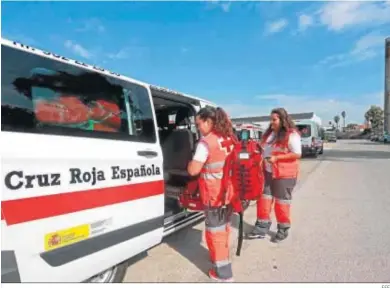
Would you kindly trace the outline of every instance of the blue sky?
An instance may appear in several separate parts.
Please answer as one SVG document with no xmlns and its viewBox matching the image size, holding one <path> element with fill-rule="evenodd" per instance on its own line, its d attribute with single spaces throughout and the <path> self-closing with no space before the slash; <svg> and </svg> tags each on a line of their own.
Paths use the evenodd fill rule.
<svg viewBox="0 0 390 288">
<path fill-rule="evenodd" d="M 390 35 L 390 2 L 236 2 L 205 1 L 201 2 L 14 2 L 2 2 L 2 37 L 14 40 L 75 59 L 100 66 L 143 81 L 180 91 L 216 102 L 223 107 L 233 116 L 267 115 L 273 107 L 283 106 L 290 112 L 315 112 L 326 122 L 345 109 L 347 113 L 347 122 L 362 122 L 364 113 L 371 103 L 383 106 L 384 74 L 384 38 Z"/>
</svg>

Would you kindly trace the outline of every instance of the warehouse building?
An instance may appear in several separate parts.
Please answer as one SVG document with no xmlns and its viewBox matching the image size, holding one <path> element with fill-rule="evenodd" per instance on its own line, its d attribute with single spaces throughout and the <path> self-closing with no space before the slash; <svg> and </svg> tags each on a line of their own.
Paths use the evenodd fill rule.
<svg viewBox="0 0 390 288">
<path fill-rule="evenodd" d="M 269 125 L 270 120 L 270 116 L 268 115 L 266 116 L 242 117 L 238 118 L 233 118 L 231 119 L 233 123 L 237 124 L 242 123 L 254 123 L 260 125 L 262 129 L 267 129 Z M 299 120 L 311 120 L 321 126 L 322 122 L 321 118 L 317 116 L 314 112 L 310 112 L 306 113 L 300 113 L 290 114 L 290 115 L 294 121 Z"/>
</svg>

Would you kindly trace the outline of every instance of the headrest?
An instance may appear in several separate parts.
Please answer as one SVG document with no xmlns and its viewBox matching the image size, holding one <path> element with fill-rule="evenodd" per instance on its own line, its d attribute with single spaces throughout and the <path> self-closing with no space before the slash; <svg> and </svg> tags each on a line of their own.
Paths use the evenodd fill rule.
<svg viewBox="0 0 390 288">
<path fill-rule="evenodd" d="M 157 116 L 157 122 L 159 127 L 164 128 L 164 127 L 167 128 L 169 127 L 169 117 L 168 113 L 160 112 Z"/>
<path fill-rule="evenodd" d="M 176 126 L 181 126 L 188 125 L 192 124 L 190 122 L 190 112 L 188 108 L 180 108 L 177 112 L 175 122 L 176 122 Z"/>
</svg>

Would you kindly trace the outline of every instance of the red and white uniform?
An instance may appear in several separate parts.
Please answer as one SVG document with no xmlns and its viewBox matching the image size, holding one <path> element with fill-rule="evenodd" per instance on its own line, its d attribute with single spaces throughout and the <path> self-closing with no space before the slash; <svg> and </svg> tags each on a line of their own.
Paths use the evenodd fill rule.
<svg viewBox="0 0 390 288">
<path fill-rule="evenodd" d="M 272 204 L 275 200 L 275 216 L 276 216 L 279 228 L 289 228 L 291 224 L 290 213 L 290 209 L 292 198 L 292 192 L 296 184 L 299 171 L 299 160 L 280 160 L 272 164 L 266 162 L 265 167 L 265 182 L 264 191 L 261 198 L 257 203 L 257 214 L 258 222 L 265 227 L 271 225 L 270 215 L 272 208 Z M 267 139 L 263 139 L 262 144 L 264 157 L 268 157 L 286 154 L 290 153 L 301 154 L 301 141 L 299 133 L 295 131 L 289 131 L 285 141 L 276 144 L 274 133 L 272 132 Z"/>
<path fill-rule="evenodd" d="M 200 162 L 205 163 L 199 177 L 199 185 L 201 198 L 205 208 L 206 224 L 206 241 L 209 249 L 211 262 L 216 276 L 222 279 L 228 279 L 232 278 L 232 269 L 229 257 L 229 249 L 230 223 L 232 212 L 232 206 L 230 205 L 233 195 L 233 185 L 227 185 L 226 190 L 222 186 L 223 176 L 224 178 L 223 170 L 226 158 L 233 152 L 234 146 L 232 140 L 217 136 L 214 132 L 202 138 L 198 144 L 196 152 L 193 159 Z"/>
</svg>

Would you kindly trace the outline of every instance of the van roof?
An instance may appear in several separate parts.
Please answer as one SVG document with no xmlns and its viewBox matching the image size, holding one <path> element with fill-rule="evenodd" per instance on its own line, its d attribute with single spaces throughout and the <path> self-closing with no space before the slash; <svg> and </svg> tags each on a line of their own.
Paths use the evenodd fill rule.
<svg viewBox="0 0 390 288">
<path fill-rule="evenodd" d="M 254 123 L 245 122 L 243 123 L 233 123 L 233 126 L 236 127 L 247 127 L 249 126 L 251 128 L 261 128 L 262 126 L 258 124 Z"/>
<path fill-rule="evenodd" d="M 181 96 L 183 97 L 197 100 L 213 106 L 215 106 L 215 103 L 212 102 L 195 96 L 190 95 L 180 92 L 168 89 L 160 86 L 150 84 L 146 84 L 144 85 L 149 85 L 151 89 L 159 91 L 176 95 Z"/>
<path fill-rule="evenodd" d="M 316 122 L 312 120 L 308 120 L 307 119 L 303 120 L 296 120 L 294 121 L 296 125 L 302 124 L 307 125 L 316 124 Z"/>
<path fill-rule="evenodd" d="M 140 81 L 115 72 L 110 71 L 94 65 L 90 65 L 80 61 L 71 59 L 57 54 L 52 52 L 46 51 L 41 50 L 31 46 L 23 44 L 19 42 L 1 38 L 1 44 L 12 48 L 20 50 L 43 57 L 53 59 L 65 63 L 69 65 L 78 67 L 90 70 L 116 78 L 127 81 L 135 83 L 140 85 L 147 86 L 151 89 L 183 97 L 197 100 L 213 106 L 215 106 L 215 103 L 201 98 L 173 90 L 159 86 L 146 83 L 147 82 Z"/>
<path fill-rule="evenodd" d="M 268 122 L 270 117 L 269 115 L 264 115 L 266 116 L 258 116 L 246 117 L 242 117 L 232 118 L 232 121 L 237 122 L 235 123 L 244 122 Z M 314 112 L 306 112 L 304 113 L 295 113 L 289 114 L 290 116 L 294 121 L 299 120 L 310 119 L 314 117 Z"/>
</svg>

